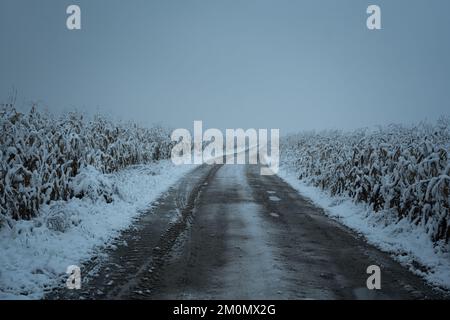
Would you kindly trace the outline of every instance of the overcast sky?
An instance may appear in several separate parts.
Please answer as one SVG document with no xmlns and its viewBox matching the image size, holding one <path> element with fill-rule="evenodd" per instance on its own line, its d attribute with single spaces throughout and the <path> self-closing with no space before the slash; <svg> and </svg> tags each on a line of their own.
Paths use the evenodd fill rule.
<svg viewBox="0 0 450 320">
<path fill-rule="evenodd" d="M 203 120 L 205 127 L 232 128 L 280 128 L 282 132 L 330 128 L 355 128 L 395 122 L 406 123 L 423 120 L 433 120 L 442 114 L 450 114 L 450 0 L 402 0 L 390 1 L 341 0 L 136 0 L 124 1 L 102 0 L 88 1 L 42 0 L 38 1 L 0 0 L 0 102 L 6 101 L 14 85 L 18 90 L 18 107 L 28 108 L 32 100 L 57 113 L 76 108 L 90 113 L 101 112 L 120 119 L 137 121 L 143 124 L 162 123 L 174 127 L 192 128 L 192 120 Z M 66 6 L 77 3 L 82 9 L 82 31 L 69 31 L 66 27 Z M 378 4 L 382 11 L 382 31 L 369 31 L 366 27 L 366 9 L 369 4 Z"/>
</svg>

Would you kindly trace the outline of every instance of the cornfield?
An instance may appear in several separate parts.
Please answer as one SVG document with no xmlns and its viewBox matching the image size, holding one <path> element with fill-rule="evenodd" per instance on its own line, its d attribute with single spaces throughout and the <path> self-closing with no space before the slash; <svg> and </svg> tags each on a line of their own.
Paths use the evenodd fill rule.
<svg viewBox="0 0 450 320">
<path fill-rule="evenodd" d="M 298 178 L 312 185 L 328 191 L 334 196 L 349 196 L 356 202 L 368 203 L 375 214 L 381 210 L 392 211 L 397 220 L 408 219 L 412 223 L 423 226 L 433 242 L 443 241 L 448 244 L 450 237 L 450 159 L 450 123 L 449 119 L 442 118 L 434 125 L 423 123 L 408 127 L 397 125 L 381 127 L 376 130 L 359 130 L 352 132 L 335 131 L 302 133 L 285 137 L 281 142 L 282 164 L 289 166 L 298 174 Z"/>
<path fill-rule="evenodd" d="M 37 215 L 42 204 L 57 200 L 67 200 L 75 196 L 80 197 L 84 196 L 74 192 L 71 182 L 77 175 L 82 167 L 91 166 L 104 173 L 110 173 L 130 165 L 144 163 L 169 158 L 172 145 L 169 131 L 160 127 L 146 129 L 133 124 L 116 124 L 99 115 L 90 121 L 84 120 L 82 115 L 74 112 L 58 118 L 38 111 L 34 106 L 27 114 L 17 112 L 13 106 L 6 106 L 0 112 L 0 222 L 10 219 L 29 219 Z"/>
</svg>

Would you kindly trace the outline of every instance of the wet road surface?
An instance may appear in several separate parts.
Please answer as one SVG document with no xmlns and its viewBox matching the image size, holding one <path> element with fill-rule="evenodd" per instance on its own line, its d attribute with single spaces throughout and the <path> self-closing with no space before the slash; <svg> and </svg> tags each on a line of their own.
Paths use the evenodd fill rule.
<svg viewBox="0 0 450 320">
<path fill-rule="evenodd" d="M 82 267 L 84 278 L 81 290 L 73 291 L 62 289 L 51 294 L 47 298 L 126 299 L 413 299 L 444 298 L 441 294 L 379 250 L 368 244 L 355 233 L 325 216 L 321 209 L 315 206 L 277 176 L 261 176 L 259 165 L 204 165 L 195 169 L 161 197 L 150 211 L 142 215 L 133 228 L 123 233 L 113 249 L 108 249 L 105 257 L 91 260 Z M 366 270 L 371 264 L 381 267 L 381 290 L 368 290 L 366 286 L 367 275 Z"/>
</svg>

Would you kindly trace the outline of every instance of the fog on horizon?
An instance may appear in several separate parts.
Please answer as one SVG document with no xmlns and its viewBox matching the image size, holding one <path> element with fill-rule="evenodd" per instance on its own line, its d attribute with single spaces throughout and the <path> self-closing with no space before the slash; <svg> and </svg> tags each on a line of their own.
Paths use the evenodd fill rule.
<svg viewBox="0 0 450 320">
<path fill-rule="evenodd" d="M 348 129 L 391 123 L 410 123 L 424 120 L 433 121 L 441 115 L 449 115 L 450 85 L 450 2 L 445 0 L 386 1 L 284 0 L 189 0 L 151 1 L 145 0 L 121 1 L 116 0 L 78 1 L 43 0 L 39 1 L 1 0 L 0 5 L 0 102 L 6 102 L 14 86 L 18 91 L 18 109 L 29 109 L 31 102 L 38 102 L 39 106 L 56 114 L 75 109 L 91 114 L 99 112 L 117 119 L 130 120 L 146 125 L 158 123 L 175 128 L 192 128 L 194 120 L 202 120 L 205 128 L 280 128 L 282 133 L 304 130 L 337 128 Z M 371 31 L 366 28 L 366 9 L 369 4 L 380 5 L 382 13 L 382 30 Z M 66 29 L 66 7 L 74 3 L 81 7 L 82 30 L 70 31 Z"/>
</svg>

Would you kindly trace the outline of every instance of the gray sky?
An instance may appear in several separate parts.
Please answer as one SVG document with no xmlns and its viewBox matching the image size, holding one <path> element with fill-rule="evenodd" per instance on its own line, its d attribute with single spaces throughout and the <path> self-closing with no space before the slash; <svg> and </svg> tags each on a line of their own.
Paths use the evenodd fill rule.
<svg viewBox="0 0 450 320">
<path fill-rule="evenodd" d="M 175 127 L 192 128 L 193 120 L 204 120 L 204 127 L 233 128 L 280 128 L 282 132 L 329 128 L 354 128 L 394 122 L 408 123 L 450 114 L 450 1 L 446 0 L 370 0 L 172 0 L 88 1 L 42 0 L 38 1 L 0 0 L 0 102 L 7 99 L 13 85 L 19 90 L 18 103 L 21 108 L 28 108 L 30 101 L 37 101 L 54 113 L 76 108 L 90 113 L 101 112 L 120 119 L 137 121 L 143 124 L 162 123 Z M 66 30 L 66 6 L 77 3 L 82 9 L 82 31 Z M 378 4 L 382 10 L 382 31 L 369 31 L 366 27 L 366 9 L 369 4 Z"/>
</svg>

